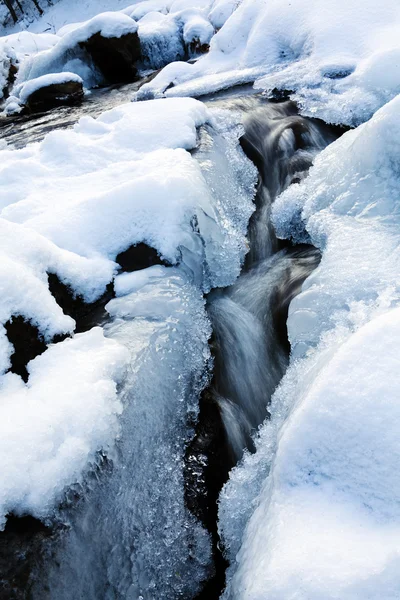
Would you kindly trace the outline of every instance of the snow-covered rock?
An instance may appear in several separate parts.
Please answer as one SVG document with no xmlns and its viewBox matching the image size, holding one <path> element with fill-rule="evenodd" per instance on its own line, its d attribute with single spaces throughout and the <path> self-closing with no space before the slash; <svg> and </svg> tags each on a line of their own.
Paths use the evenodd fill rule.
<svg viewBox="0 0 400 600">
<path fill-rule="evenodd" d="M 400 19 L 400 6 L 396 0 L 387 0 L 380 6 L 373 0 L 367 0 L 361 4 L 356 0 L 334 0 L 328 4 L 323 0 L 295 0 L 283 3 L 279 0 L 244 0 L 212 39 L 209 54 L 192 65 L 171 64 L 138 94 L 171 96 L 200 95 L 241 83 L 255 82 L 256 88 L 269 91 L 276 88 L 294 91 L 291 96 L 300 104 L 303 114 L 320 117 L 329 122 L 356 125 L 370 118 L 375 111 L 400 91 L 399 66 L 400 48 L 398 34 L 398 23 Z M 225 2 L 214 7 L 213 14 L 225 7 Z M 231 11 L 231 4 L 226 10 Z"/>
<path fill-rule="evenodd" d="M 123 81 L 132 80 L 136 73 L 136 63 L 140 55 L 139 41 L 137 35 L 137 23 L 127 15 L 117 12 L 110 12 L 101 14 L 69 31 L 59 38 L 57 43 L 51 48 L 26 59 L 21 66 L 18 79 L 18 83 L 33 79 L 52 73 L 70 71 L 82 77 L 87 88 L 106 81 L 114 81 L 119 74 L 123 74 Z"/>
<path fill-rule="evenodd" d="M 104 338 L 101 328 L 96 328 L 52 346 L 41 356 L 32 361 L 29 366 L 30 377 L 29 384 L 25 386 L 20 377 L 10 373 L 0 379 L 0 413 L 1 431 L 0 454 L 2 465 L 0 483 L 1 528 L 3 528 L 7 513 L 12 512 L 18 515 L 31 514 L 44 519 L 52 512 L 66 486 L 80 480 L 89 463 L 96 463 L 96 453 L 101 450 L 106 451 L 113 446 L 119 428 L 118 419 L 123 407 L 117 396 L 117 384 L 122 381 L 129 355 L 126 349 L 115 341 Z"/>
<path fill-rule="evenodd" d="M 133 245 L 144 242 L 156 250 L 168 263 L 181 265 L 182 273 L 199 295 L 210 287 L 228 285 L 238 275 L 246 250 L 246 228 L 251 211 L 255 171 L 238 149 L 239 131 L 224 113 L 212 115 L 201 102 L 191 99 L 173 99 L 121 105 L 96 119 L 84 116 L 72 130 L 51 132 L 41 143 L 31 145 L 22 150 L 1 149 L 0 202 L 0 389 L 3 385 L 5 398 L 12 390 L 13 400 L 23 416 L 25 403 L 33 405 L 42 389 L 32 375 L 26 386 L 16 375 L 7 374 L 13 349 L 7 337 L 5 325 L 14 316 L 20 316 L 36 327 L 47 344 L 58 334 L 73 334 L 75 321 L 65 314 L 50 292 L 48 274 L 53 274 L 86 302 L 93 302 L 102 295 L 119 268 L 115 261 L 118 254 Z M 110 391 L 104 399 L 104 420 L 97 423 L 94 413 L 85 413 L 90 423 L 81 429 L 79 420 L 59 426 L 66 410 L 55 383 L 65 387 L 65 404 L 71 394 L 71 407 L 76 406 L 75 387 L 69 389 L 66 382 L 72 377 L 66 366 L 70 350 L 92 339 L 89 334 L 57 344 L 28 366 L 28 371 L 34 374 L 36 363 L 46 370 L 54 404 L 46 420 L 46 429 L 30 432 L 28 423 L 11 410 L 7 414 L 7 441 L 0 453 L 18 445 L 22 435 L 28 444 L 49 447 L 44 454 L 27 453 L 23 473 L 33 473 L 52 458 L 75 426 L 82 450 L 68 471 L 62 460 L 55 459 L 48 489 L 43 477 L 35 488 L 35 476 L 16 479 L 0 504 L 2 519 L 7 511 L 29 511 L 41 517 L 47 514 L 66 486 L 79 481 L 96 452 L 107 448 L 116 431 L 116 400 Z M 227 131 L 218 155 L 226 164 L 226 182 L 212 169 L 206 157 L 197 159 L 188 152 L 197 146 L 198 127 L 213 122 L 216 137 L 220 128 Z M 103 379 L 115 390 L 114 382 L 120 381 L 120 367 L 113 362 L 114 346 L 110 346 L 109 371 L 104 371 L 103 363 L 91 373 L 92 388 L 101 387 Z M 12 452 L 5 457 L 11 474 L 19 469 Z M 93 355 L 103 344 L 97 333 L 93 340 Z M 58 438 L 54 446 L 51 427 L 52 418 Z M 166 295 L 162 294 L 153 301 L 163 304 Z M 107 355 L 108 347 L 105 341 L 101 358 Z M 88 365 L 92 359 L 91 346 L 87 351 Z M 105 431 L 108 414 L 110 431 Z M 79 401 L 85 402 L 84 390 Z M 63 372 L 64 353 L 66 364 Z"/>
<path fill-rule="evenodd" d="M 83 80 L 76 74 L 63 72 L 54 74 L 46 75 L 31 80 L 14 88 L 13 95 L 7 100 L 4 110 L 7 115 L 18 113 L 25 109 L 31 112 L 45 111 L 58 106 L 68 104 L 68 105 L 75 104 L 83 99 Z"/>
</svg>

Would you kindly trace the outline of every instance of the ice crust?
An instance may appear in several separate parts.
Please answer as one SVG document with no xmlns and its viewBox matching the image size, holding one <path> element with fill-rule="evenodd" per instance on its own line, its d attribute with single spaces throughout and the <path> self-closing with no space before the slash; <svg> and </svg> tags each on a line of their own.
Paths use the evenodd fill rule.
<svg viewBox="0 0 400 600">
<path fill-rule="evenodd" d="M 80 507 L 72 506 L 64 517 L 73 525 L 58 550 L 57 563 L 49 566 L 49 586 L 52 597 L 65 600 L 73 596 L 96 600 L 101 597 L 137 598 L 141 595 L 151 599 L 195 596 L 200 584 L 210 573 L 210 543 L 208 535 L 184 506 L 183 462 L 186 442 L 192 433 L 187 421 L 197 415 L 199 393 L 206 381 L 210 355 L 208 344 L 210 325 L 206 315 L 202 293 L 182 267 L 156 266 L 142 271 L 118 275 L 116 279 L 116 298 L 106 306 L 113 320 L 104 328 L 107 341 L 129 351 L 127 374 L 120 388 L 119 399 L 123 407 L 120 423 L 120 435 L 115 450 L 111 455 L 113 465 L 110 473 L 85 489 L 85 503 Z"/>
<path fill-rule="evenodd" d="M 18 314 L 36 326 L 47 343 L 57 334 L 73 334 L 76 322 L 63 312 L 49 291 L 48 273 L 54 273 L 76 294 L 91 302 L 99 298 L 117 273 L 116 255 L 134 244 L 144 242 L 156 249 L 167 262 L 179 265 L 187 286 L 200 296 L 211 287 L 230 284 L 237 276 L 246 251 L 246 226 L 253 207 L 255 170 L 239 148 L 237 122 L 222 112 L 211 113 L 202 103 L 192 99 L 172 99 L 122 105 L 95 119 L 84 116 L 72 130 L 51 132 L 43 141 L 20 150 L 1 149 L 0 200 L 0 287 L 2 291 L 0 310 L 0 392 L 7 401 L 4 405 L 7 440 L 0 449 L 7 467 L 3 477 L 11 479 L 0 502 L 1 524 L 7 512 L 35 514 L 41 518 L 53 515 L 66 486 L 79 483 L 99 451 L 107 452 L 118 434 L 118 421 L 121 405 L 115 394 L 115 385 L 120 382 L 126 354 L 123 347 L 103 340 L 101 332 L 89 332 L 53 346 L 27 366 L 31 376 L 26 386 L 16 375 L 7 373 L 13 348 L 6 336 L 4 324 Z M 228 184 L 218 179 L 204 149 L 198 156 L 189 153 L 203 136 L 197 130 L 208 123 L 207 148 L 214 150 L 226 164 Z M 163 318 L 164 311 L 174 309 L 175 301 L 166 294 L 156 292 L 145 299 L 144 304 L 155 309 L 151 319 Z M 130 280 L 136 276 L 125 274 L 116 279 L 116 292 L 118 296 L 132 291 Z M 67 453 L 69 435 L 76 428 L 76 456 Z M 72 378 L 74 347 L 82 364 Z M 112 302 L 109 309 L 113 319 L 130 319 L 116 311 Z M 30 413 L 35 410 L 44 428 L 32 424 Z M 208 353 L 206 338 L 202 340 L 199 361 Z M 98 404 L 85 389 L 98 389 Z M 181 360 L 181 349 L 172 344 L 177 360 Z M 18 411 L 7 409 L 12 394 L 12 404 L 19 407 Z M 185 303 L 178 312 L 185 322 Z M 51 476 L 46 477 L 47 462 L 51 462 Z M 43 394 L 46 371 L 49 391 Z M 24 470 L 18 467 L 25 453 Z M 36 478 L 35 473 L 42 471 L 44 476 Z M 10 448 L 18 448 L 14 458 Z"/>
<path fill-rule="evenodd" d="M 309 175 L 302 183 L 293 185 L 277 199 L 273 208 L 273 219 L 279 236 L 301 241 L 308 239 L 323 251 L 322 261 L 290 306 L 288 330 L 292 347 L 291 366 L 272 400 L 270 421 L 265 422 L 256 438 L 257 453 L 246 457 L 241 465 L 233 471 L 220 499 L 220 528 L 231 562 L 224 598 L 254 600 L 267 596 L 302 600 L 378 598 L 393 599 L 398 596 L 398 530 L 399 526 L 397 461 L 399 452 L 397 429 L 400 315 L 398 207 L 399 187 L 397 157 L 400 150 L 398 116 L 400 101 L 398 96 L 377 112 L 369 122 L 345 134 L 317 157 Z"/>
</svg>

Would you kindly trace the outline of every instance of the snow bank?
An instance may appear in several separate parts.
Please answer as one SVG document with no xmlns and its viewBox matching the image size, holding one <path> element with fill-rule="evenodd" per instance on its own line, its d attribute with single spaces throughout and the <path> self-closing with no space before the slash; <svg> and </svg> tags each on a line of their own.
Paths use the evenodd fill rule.
<svg viewBox="0 0 400 600">
<path fill-rule="evenodd" d="M 253 514 L 239 557 L 242 563 L 232 586 L 231 597 L 253 599 L 270 596 L 277 600 L 291 598 L 310 600 L 331 599 L 352 600 L 363 598 L 393 600 L 398 597 L 400 553 L 400 510 L 399 505 L 400 481 L 397 466 L 400 455 L 400 443 L 398 434 L 400 374 L 398 348 L 400 340 L 400 309 L 395 309 L 364 326 L 341 347 L 315 380 L 287 421 L 280 435 L 278 450 L 271 474 L 271 487 L 263 490 L 264 497 Z"/>
<path fill-rule="evenodd" d="M 26 452 L 24 475 L 17 479 L 0 504 L 2 519 L 8 510 L 29 510 L 41 516 L 45 515 L 66 484 L 77 482 L 77 474 L 100 448 L 105 448 L 116 431 L 116 400 L 109 390 L 119 378 L 118 350 L 91 333 L 54 346 L 27 367 L 32 374 L 27 387 L 14 375 L 7 374 L 13 349 L 7 338 L 4 326 L 10 318 L 19 314 L 38 327 L 40 333 L 49 343 L 56 334 L 73 332 L 76 322 L 64 313 L 49 291 L 48 273 L 52 273 L 88 302 L 98 300 L 117 271 L 116 255 L 134 244 L 145 242 L 171 263 L 179 263 L 186 279 L 191 282 L 199 296 L 212 286 L 228 285 L 238 275 L 246 250 L 246 226 L 253 207 L 254 169 L 239 150 L 238 139 L 240 132 L 224 113 L 211 115 L 203 104 L 193 99 L 171 99 L 119 106 L 96 119 L 84 116 L 73 130 L 51 132 L 41 143 L 31 145 L 22 150 L 0 150 L 0 346 L 0 385 L 18 401 L 19 412 L 7 412 L 8 448 L 38 444 L 38 454 Z M 207 153 L 199 151 L 193 157 L 188 151 L 196 147 L 199 127 L 211 121 L 215 127 L 207 126 L 216 136 L 215 149 L 221 148 L 221 160 L 227 161 L 227 186 L 221 178 L 218 183 Z M 74 427 L 82 448 L 67 470 L 56 455 Z M 94 418 L 95 405 L 82 382 L 89 364 L 96 364 L 98 350 L 100 363 L 88 377 L 89 384 L 102 390 L 102 380 L 108 381 L 103 395 L 99 392 L 99 422 Z M 77 382 L 67 385 L 74 367 L 69 367 L 69 352 L 76 348 L 77 355 L 82 344 L 88 355 L 76 376 Z M 69 396 L 75 410 L 79 385 L 83 391 L 78 402 L 88 402 L 87 411 L 72 421 L 65 411 Z M 48 416 L 42 416 L 49 400 L 42 396 L 44 374 L 35 378 L 36 365 L 43 365 L 54 404 Z M 38 420 L 43 419 L 46 429 L 36 426 L 31 433 L 22 408 L 26 405 L 27 420 L 38 403 Z M 53 461 L 52 479 L 43 476 L 35 487 L 35 474 L 42 467 L 46 473 L 46 460 Z M 20 453 L 10 452 L 8 474 L 19 470 Z M 51 422 L 57 432 L 57 442 L 52 441 Z M 65 387 L 65 397 L 57 392 L 56 384 Z M 213 143 L 209 133 L 206 146 L 212 149 Z M 224 143 L 219 131 L 227 131 Z M 41 448 L 47 444 L 49 448 L 43 455 Z M 103 365 L 103 357 L 109 366 L 108 372 Z M 105 432 L 108 417 L 110 432 Z M 117 283 L 117 294 L 123 284 Z"/>
<path fill-rule="evenodd" d="M 357 0 L 334 0 L 328 4 L 323 0 L 294 0 L 286 4 L 279 0 L 244 0 L 213 38 L 210 53 L 193 65 L 170 65 L 138 94 L 175 96 L 205 94 L 234 84 L 256 81 L 256 88 L 267 90 L 275 88 L 295 91 L 292 96 L 300 104 L 303 114 L 321 117 L 326 121 L 356 125 L 368 119 L 375 111 L 399 92 L 400 82 L 398 68 L 400 53 L 397 24 L 400 18 L 400 6 L 396 0 L 387 0 L 378 6 L 374 0 L 368 0 L 361 5 Z M 172 82 L 175 87 L 167 89 Z"/>
<path fill-rule="evenodd" d="M 361 597 L 395 598 L 398 593 L 398 544 L 396 539 L 399 522 L 397 499 L 399 482 L 394 464 L 399 451 L 395 430 L 397 413 L 399 318 L 400 291 L 399 286 L 399 184 L 397 160 L 400 149 L 398 115 L 400 100 L 398 96 L 375 114 L 372 120 L 341 137 L 318 156 L 308 178 L 292 186 L 277 199 L 273 208 L 273 217 L 278 235 L 300 241 L 309 240 L 323 251 L 321 264 L 303 286 L 303 291 L 291 304 L 288 323 L 289 336 L 292 346 L 291 366 L 272 400 L 270 421 L 264 424 L 256 441 L 258 451 L 234 471 L 221 496 L 220 527 L 231 562 L 225 598 L 259 599 L 265 593 L 276 598 L 288 598 L 289 590 L 294 599 L 333 598 L 357 600 Z"/>
</svg>

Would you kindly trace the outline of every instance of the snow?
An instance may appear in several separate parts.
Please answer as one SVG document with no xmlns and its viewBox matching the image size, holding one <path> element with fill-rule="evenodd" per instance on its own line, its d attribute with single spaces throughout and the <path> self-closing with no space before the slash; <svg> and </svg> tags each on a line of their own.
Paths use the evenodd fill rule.
<svg viewBox="0 0 400 600">
<path fill-rule="evenodd" d="M 263 489 L 263 497 L 252 518 L 238 558 L 242 564 L 232 584 L 231 597 L 254 599 L 270 595 L 278 600 L 289 598 L 316 600 L 321 598 L 354 600 L 363 597 L 393 599 L 398 597 L 400 547 L 399 543 L 400 513 L 398 500 L 400 485 L 397 466 L 400 454 L 397 426 L 399 415 L 398 392 L 400 388 L 398 346 L 400 338 L 400 309 L 395 309 L 365 325 L 346 342 L 321 371 L 288 419 L 280 435 L 278 449 L 271 473 L 271 487 Z"/>
<path fill-rule="evenodd" d="M 209 54 L 192 65 L 181 66 L 173 63 L 139 92 L 138 97 L 159 96 L 201 95 L 239 83 L 255 82 L 255 88 L 269 91 L 275 88 L 293 91 L 292 98 L 299 103 L 303 114 L 322 118 L 329 122 L 357 125 L 371 117 L 373 113 L 400 91 L 398 68 L 400 52 L 397 26 L 400 16 L 400 6 L 396 0 L 385 0 L 384 5 L 377 5 L 374 0 L 368 0 L 360 7 L 358 0 L 334 0 L 328 4 L 323 0 L 295 0 L 283 3 L 279 0 L 244 0 L 212 39 Z M 223 3 L 213 8 L 213 14 L 225 7 Z M 226 9 L 229 14 L 231 8 L 230 3 Z M 174 88 L 168 87 L 172 81 Z"/>
<path fill-rule="evenodd" d="M 115 11 L 101 12 L 88 20 L 84 20 L 91 11 L 85 3 L 80 7 L 72 6 L 66 14 L 65 0 L 60 1 L 46 12 L 46 25 L 51 21 L 54 34 L 35 34 L 31 31 L 39 31 L 43 18 L 38 19 L 30 26 L 31 32 L 14 33 L 2 38 L 4 44 L 10 43 L 12 47 L 20 36 L 25 36 L 22 45 L 25 51 L 20 56 L 19 84 L 51 73 L 71 71 L 82 77 L 88 89 L 104 83 L 103 77 L 79 44 L 99 32 L 104 37 L 118 37 L 138 31 L 141 44 L 142 60 L 139 66 L 143 69 L 158 69 L 173 61 L 184 60 L 207 48 L 217 28 L 222 26 L 236 6 L 236 2 L 224 0 L 147 0 L 122 7 L 116 2 L 111 6 L 104 6 L 104 2 L 98 6 L 98 12 L 105 8 L 113 8 Z M 37 37 L 38 42 L 37 47 L 33 47 Z"/>
<path fill-rule="evenodd" d="M 26 386 L 19 377 L 11 373 L 2 377 L 0 385 L 0 457 L 2 464 L 0 479 L 0 498 L 1 526 L 4 527 L 4 517 L 10 510 L 15 514 L 31 514 L 39 518 L 47 517 L 55 503 L 59 502 L 65 486 L 81 480 L 82 471 L 97 460 L 96 453 L 111 446 L 119 430 L 118 416 L 122 410 L 122 405 L 116 394 L 116 385 L 122 380 L 129 355 L 126 349 L 115 341 L 104 338 L 101 328 L 96 328 L 52 346 L 41 356 L 32 361 L 29 366 L 30 379 Z"/>
<path fill-rule="evenodd" d="M 395 465 L 399 451 L 396 439 L 398 380 L 399 308 L 400 304 L 398 210 L 399 184 L 397 164 L 399 149 L 398 113 L 400 100 L 399 96 L 378 111 L 370 121 L 345 134 L 317 157 L 308 177 L 299 184 L 294 184 L 275 201 L 273 219 L 279 236 L 301 241 L 308 239 L 322 250 L 322 262 L 290 305 L 288 329 L 292 349 L 291 364 L 272 400 L 270 421 L 264 423 L 256 439 L 257 453 L 246 456 L 242 464 L 233 471 L 220 499 L 220 529 L 231 561 L 225 598 L 260 599 L 265 593 L 273 598 L 320 599 L 396 598 L 398 594 L 398 480 Z"/>
<path fill-rule="evenodd" d="M 73 129 L 52 132 L 42 141 L 20 150 L 0 149 L 0 287 L 2 291 L 0 306 L 0 386 L 4 386 L 4 395 L 12 394 L 19 411 L 7 412 L 7 447 L 20 448 L 20 452 L 9 452 L 7 474 L 12 484 L 0 504 L 2 520 L 8 511 L 27 512 L 43 517 L 51 515 L 65 487 L 81 481 L 98 450 L 107 451 L 118 433 L 117 416 L 120 410 L 115 394 L 115 383 L 121 382 L 120 373 L 125 359 L 124 348 L 103 340 L 101 332 L 89 332 L 53 346 L 27 366 L 31 376 L 26 386 L 16 375 L 7 373 L 13 349 L 6 336 L 4 326 L 11 317 L 19 314 L 35 325 L 48 344 L 56 334 L 73 334 L 76 322 L 62 311 L 49 291 L 48 273 L 52 273 L 88 302 L 97 300 L 117 273 L 116 255 L 134 244 L 146 242 L 168 262 L 179 265 L 181 276 L 197 298 L 211 287 L 230 284 L 239 273 L 246 250 L 246 227 L 251 212 L 255 171 L 239 149 L 237 120 L 221 111 L 212 114 L 201 102 L 187 98 L 124 104 L 103 114 L 98 118 L 82 117 Z M 116 295 L 131 293 L 123 302 L 112 301 L 108 308 L 113 319 L 132 320 L 131 294 L 145 281 L 165 277 L 166 268 L 154 267 L 147 275 L 127 274 L 116 277 Z M 175 301 L 165 304 L 167 292 L 152 291 L 134 304 L 153 313 L 147 319 L 165 320 L 165 311 L 175 310 Z M 227 167 L 227 184 L 210 165 L 210 155 L 213 151 Z M 68 439 L 75 428 L 78 448 L 66 469 Z M 192 155 L 189 151 L 198 145 L 198 127 L 207 127 L 204 145 Z M 206 338 L 202 338 L 199 360 L 202 365 L 208 350 Z M 30 415 L 37 404 L 37 422 L 43 420 L 43 429 L 34 421 L 30 432 Z M 78 403 L 87 403 L 87 411 L 71 419 Z M 102 388 L 96 409 L 95 395 L 87 395 L 86 390 Z M 53 464 L 51 475 L 36 478 L 37 472 L 47 473 L 47 460 Z M 183 320 L 190 307 L 186 302 L 178 312 Z M 24 453 L 24 468 L 19 479 L 16 475 Z M 78 369 L 72 359 L 74 352 L 82 364 Z M 51 398 L 53 402 L 51 412 L 44 414 Z M 46 381 L 49 396 L 41 394 Z M 193 410 L 198 399 L 195 395 L 190 402 Z M 66 410 L 70 397 L 71 417 Z M 66 388 L 63 396 L 56 387 Z M 52 426 L 58 439 L 53 442 Z M 148 330 L 149 338 L 154 334 L 151 326 Z M 37 454 L 29 449 L 37 446 Z"/>
</svg>

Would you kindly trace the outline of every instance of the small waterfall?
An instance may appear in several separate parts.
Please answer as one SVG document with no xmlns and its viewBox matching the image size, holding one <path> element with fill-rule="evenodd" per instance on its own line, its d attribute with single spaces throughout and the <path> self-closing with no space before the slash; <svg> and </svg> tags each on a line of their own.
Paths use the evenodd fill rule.
<svg viewBox="0 0 400 600">
<path fill-rule="evenodd" d="M 216 401 L 220 409 L 228 440 L 235 460 L 240 458 L 245 447 L 252 448 L 251 433 L 255 431 L 266 416 L 268 403 L 287 366 L 289 352 L 286 329 L 286 319 L 290 302 L 299 292 L 304 281 L 319 263 L 320 255 L 314 247 L 284 248 L 268 258 L 263 259 L 240 277 L 236 284 L 225 292 L 215 293 L 210 297 L 209 310 L 214 332 L 215 373 L 213 387 Z"/>
<path fill-rule="evenodd" d="M 285 247 L 276 237 L 270 218 L 271 206 L 276 197 L 289 185 L 299 181 L 306 176 L 315 156 L 337 137 L 333 129 L 320 122 L 300 117 L 294 102 L 273 103 L 256 96 L 214 102 L 224 107 L 242 112 L 245 133 L 241 139 L 242 148 L 258 168 L 259 178 L 255 212 L 250 220 L 248 235 L 250 248 L 242 274 L 234 285 L 222 291 L 215 291 L 209 296 L 208 309 L 214 332 L 213 350 L 215 365 L 212 393 L 220 411 L 233 461 L 239 460 L 245 447 L 252 449 L 252 434 L 267 416 L 269 401 L 287 366 L 290 349 L 287 338 L 286 323 L 289 304 L 300 291 L 304 281 L 319 264 L 320 253 L 312 246 Z"/>
</svg>

